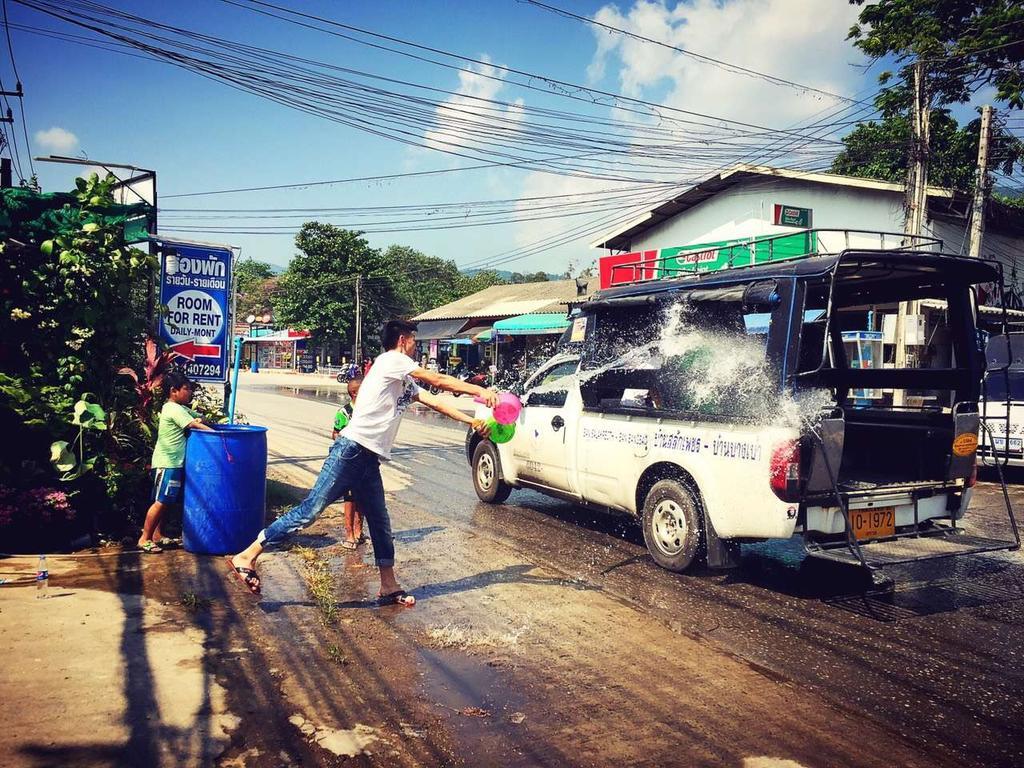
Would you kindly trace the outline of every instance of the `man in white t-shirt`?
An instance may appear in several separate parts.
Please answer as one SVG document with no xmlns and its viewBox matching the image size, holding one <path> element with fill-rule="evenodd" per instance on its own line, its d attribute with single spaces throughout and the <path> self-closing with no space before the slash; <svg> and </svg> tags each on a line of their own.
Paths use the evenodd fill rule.
<svg viewBox="0 0 1024 768">
<path fill-rule="evenodd" d="M 419 367 L 414 360 L 416 324 L 401 320 L 391 320 L 385 324 L 382 337 L 385 352 L 377 357 L 364 380 L 350 421 L 337 438 L 313 488 L 305 500 L 269 525 L 247 549 L 229 559 L 232 571 L 255 595 L 262 590 L 254 563 L 266 547 L 280 544 L 297 531 L 311 524 L 327 506 L 350 490 L 368 525 L 381 580 L 378 603 L 412 606 L 416 599 L 402 590 L 394 574 L 394 545 L 379 466 L 380 460 L 390 460 L 391 450 L 403 413 L 411 402 L 417 401 L 457 421 L 469 424 L 484 436 L 488 435 L 485 421 L 470 417 L 419 387 L 419 382 L 459 394 L 478 396 L 491 407 L 497 404 L 497 393 L 453 377 Z"/>
</svg>

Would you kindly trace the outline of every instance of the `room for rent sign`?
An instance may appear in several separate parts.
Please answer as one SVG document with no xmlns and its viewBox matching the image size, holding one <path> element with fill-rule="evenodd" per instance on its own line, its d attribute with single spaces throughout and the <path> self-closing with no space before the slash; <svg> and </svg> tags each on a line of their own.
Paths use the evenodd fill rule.
<svg viewBox="0 0 1024 768">
<path fill-rule="evenodd" d="M 221 382 L 226 381 L 230 341 L 230 305 L 232 270 L 232 253 L 231 248 L 165 241 L 163 245 L 160 296 L 161 306 L 160 336 L 188 376 L 196 381 Z"/>
</svg>

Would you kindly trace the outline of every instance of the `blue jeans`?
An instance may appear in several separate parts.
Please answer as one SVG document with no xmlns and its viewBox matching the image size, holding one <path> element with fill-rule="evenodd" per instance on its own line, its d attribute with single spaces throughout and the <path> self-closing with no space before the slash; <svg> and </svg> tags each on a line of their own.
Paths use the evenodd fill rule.
<svg viewBox="0 0 1024 768">
<path fill-rule="evenodd" d="M 351 489 L 354 501 L 367 522 L 377 566 L 394 566 L 394 544 L 381 476 L 378 455 L 345 437 L 339 437 L 333 445 L 312 489 L 306 499 L 276 520 L 260 533 L 257 542 L 266 547 L 278 545 L 297 531 L 312 524 L 326 507 Z"/>
</svg>

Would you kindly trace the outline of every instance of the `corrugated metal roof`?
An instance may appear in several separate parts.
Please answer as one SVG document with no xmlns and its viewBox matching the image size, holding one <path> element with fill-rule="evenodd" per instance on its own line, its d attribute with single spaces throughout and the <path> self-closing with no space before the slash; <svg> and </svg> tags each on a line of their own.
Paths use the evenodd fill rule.
<svg viewBox="0 0 1024 768">
<path fill-rule="evenodd" d="M 589 278 L 587 288 L 587 294 L 583 296 L 578 295 L 575 279 L 493 286 L 421 314 L 411 319 L 415 321 L 425 321 L 464 318 L 492 318 L 496 319 L 526 314 L 564 311 L 568 304 L 583 301 L 592 289 L 596 289 L 598 284 L 597 278 Z"/>
<path fill-rule="evenodd" d="M 480 334 L 490 331 L 492 327 L 489 325 L 481 325 L 465 329 L 456 335 L 456 338 L 461 339 L 473 339 Z"/>
<path fill-rule="evenodd" d="M 417 340 L 426 340 L 445 339 L 455 337 L 462 328 L 464 324 L 464 320 L 460 318 L 452 320 L 446 320 L 426 321 L 418 323 L 416 336 Z"/>
</svg>

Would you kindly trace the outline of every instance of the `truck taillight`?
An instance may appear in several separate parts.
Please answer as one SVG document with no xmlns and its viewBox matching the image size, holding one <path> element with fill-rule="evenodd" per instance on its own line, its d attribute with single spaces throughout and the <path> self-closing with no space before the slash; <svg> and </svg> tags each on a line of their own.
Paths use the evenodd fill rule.
<svg viewBox="0 0 1024 768">
<path fill-rule="evenodd" d="M 966 488 L 971 488 L 975 486 L 977 481 L 978 467 L 976 462 L 972 468 L 971 474 L 969 476 L 966 480 L 965 485 Z"/>
<path fill-rule="evenodd" d="M 770 468 L 770 486 L 774 494 L 781 500 L 787 502 L 796 502 L 800 500 L 800 447 L 799 440 L 795 439 L 780 443 L 774 449 L 771 457 Z"/>
</svg>

